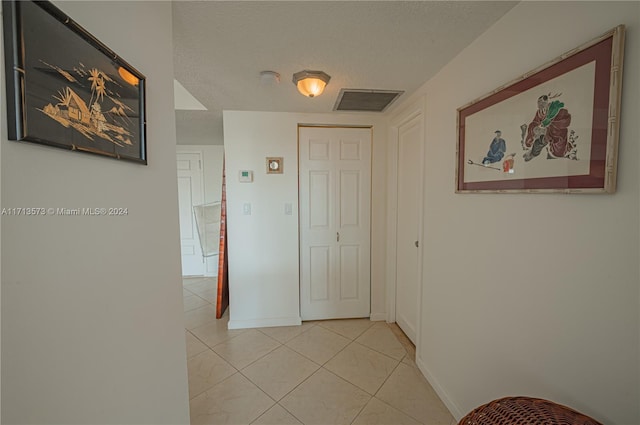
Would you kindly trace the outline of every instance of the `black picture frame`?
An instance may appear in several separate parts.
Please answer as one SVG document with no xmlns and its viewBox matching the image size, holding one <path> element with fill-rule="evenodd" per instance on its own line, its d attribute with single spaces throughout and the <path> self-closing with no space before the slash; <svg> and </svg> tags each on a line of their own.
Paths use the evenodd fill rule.
<svg viewBox="0 0 640 425">
<path fill-rule="evenodd" d="M 2 0 L 8 135 L 10 140 L 31 142 L 71 150 L 101 155 L 147 165 L 145 101 L 145 76 L 125 61 L 49 1 L 29 1 Z"/>
</svg>

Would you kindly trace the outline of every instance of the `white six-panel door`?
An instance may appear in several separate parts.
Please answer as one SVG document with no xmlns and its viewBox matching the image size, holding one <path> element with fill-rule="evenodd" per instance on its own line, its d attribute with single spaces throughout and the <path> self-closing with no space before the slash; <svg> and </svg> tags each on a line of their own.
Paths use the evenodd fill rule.
<svg viewBox="0 0 640 425">
<path fill-rule="evenodd" d="M 202 155 L 199 153 L 177 153 L 177 160 L 178 184 L 180 230 L 182 262 L 182 276 L 200 276 L 205 274 L 205 266 L 194 216 L 193 211 L 193 206 L 202 204 L 203 198 L 203 186 Z"/>
<path fill-rule="evenodd" d="M 303 320 L 366 317 L 370 316 L 370 214 L 371 192 L 371 128 L 299 127 L 299 181 L 300 225 L 301 315 Z"/>
</svg>

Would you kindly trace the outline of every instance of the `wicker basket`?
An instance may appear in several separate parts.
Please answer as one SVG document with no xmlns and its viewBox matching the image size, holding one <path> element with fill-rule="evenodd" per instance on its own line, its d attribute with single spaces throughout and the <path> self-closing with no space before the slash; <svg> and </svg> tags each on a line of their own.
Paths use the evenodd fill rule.
<svg viewBox="0 0 640 425">
<path fill-rule="evenodd" d="M 602 425 L 601 423 L 570 408 L 547 400 L 527 397 L 507 397 L 492 401 L 475 409 L 461 419 L 458 425 Z"/>
</svg>

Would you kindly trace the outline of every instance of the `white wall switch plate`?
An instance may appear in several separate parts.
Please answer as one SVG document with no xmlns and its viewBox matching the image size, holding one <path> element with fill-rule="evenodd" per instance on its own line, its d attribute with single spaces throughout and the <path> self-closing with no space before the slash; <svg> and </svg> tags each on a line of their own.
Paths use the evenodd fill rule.
<svg viewBox="0 0 640 425">
<path fill-rule="evenodd" d="M 243 215 L 251 215 L 251 204 L 249 203 L 244 203 L 243 206 Z"/>
<path fill-rule="evenodd" d="M 285 215 L 292 215 L 292 204 L 290 203 L 285 203 L 284 207 L 285 213 Z"/>
</svg>

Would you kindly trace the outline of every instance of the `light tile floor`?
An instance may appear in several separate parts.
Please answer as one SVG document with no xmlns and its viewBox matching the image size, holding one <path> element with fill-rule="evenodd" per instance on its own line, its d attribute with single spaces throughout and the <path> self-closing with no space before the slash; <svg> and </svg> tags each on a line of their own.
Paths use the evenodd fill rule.
<svg viewBox="0 0 640 425">
<path fill-rule="evenodd" d="M 453 425 L 457 423 L 415 365 L 415 348 L 395 324 L 358 319 L 304 322 L 302 326 L 233 330 L 227 330 L 228 313 L 220 320 L 215 320 L 215 281 L 211 278 L 184 278 L 184 300 L 191 424 L 252 424 L 273 425 L 302 424 L 308 425 L 353 424 L 402 425 L 406 424 Z"/>
</svg>

